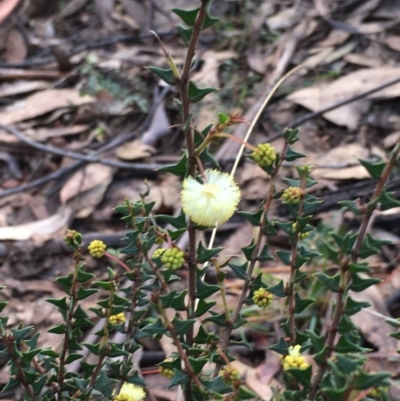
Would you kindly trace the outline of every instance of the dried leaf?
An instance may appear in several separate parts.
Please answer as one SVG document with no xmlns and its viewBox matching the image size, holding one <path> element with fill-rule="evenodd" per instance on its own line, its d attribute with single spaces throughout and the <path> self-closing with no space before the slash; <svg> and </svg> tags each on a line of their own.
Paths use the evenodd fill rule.
<svg viewBox="0 0 400 401">
<path fill-rule="evenodd" d="M 46 219 L 41 220 L 25 224 L 15 226 L 1 227 L 0 230 L 0 240 L 13 240 L 22 241 L 32 239 L 39 239 L 43 241 L 54 237 L 54 234 L 67 228 L 71 214 L 71 208 L 62 208 L 59 212 Z"/>
<path fill-rule="evenodd" d="M 114 169 L 108 166 L 100 164 L 91 164 L 75 173 L 64 185 L 60 192 L 60 200 L 62 204 L 69 204 L 74 211 L 77 211 L 77 217 L 83 218 L 91 214 L 93 210 L 103 198 L 105 191 L 112 180 Z"/>
<path fill-rule="evenodd" d="M 27 43 L 25 37 L 19 29 L 14 29 L 10 30 L 5 39 L 5 52 L 4 56 L 5 60 L 9 63 L 17 63 L 22 62 L 26 58 L 28 51 Z"/>
<path fill-rule="evenodd" d="M 0 86 L 0 97 L 4 97 L 13 96 L 26 93 L 31 92 L 38 90 L 48 89 L 51 85 L 45 81 L 33 81 L 21 80 L 16 82 L 10 83 L 6 83 Z"/>
<path fill-rule="evenodd" d="M 21 0 L 2 0 L 4 1 L 0 2 L 0 22 L 2 22 L 5 18 L 9 17 L 8 16 L 13 10 L 19 2 Z"/>
<path fill-rule="evenodd" d="M 87 95 L 82 96 L 77 90 L 71 89 L 51 89 L 39 92 L 32 95 L 23 100 L 16 102 L 8 107 L 2 112 L 0 112 L 0 119 L 3 124 L 9 124 L 9 125 L 39 116 L 54 110 L 65 107 L 73 107 L 94 102 L 95 99 Z"/>
<path fill-rule="evenodd" d="M 114 153 L 119 158 L 123 160 L 131 160 L 142 159 L 150 156 L 157 151 L 152 146 L 144 144 L 140 139 L 135 139 L 135 140 L 128 142 L 121 146 L 116 149 Z"/>
<path fill-rule="evenodd" d="M 375 88 L 400 76 L 400 68 L 376 68 L 374 69 L 364 69 L 351 73 L 328 84 L 319 84 L 315 86 L 297 91 L 288 96 L 288 99 L 301 105 L 313 111 L 317 111 L 335 104 L 344 100 L 349 99 L 365 91 Z M 325 118 L 338 125 L 342 125 L 346 126 L 350 129 L 356 129 L 362 113 L 366 112 L 369 107 L 369 101 L 364 99 L 344 106 L 324 114 Z M 368 98 L 390 98 L 400 96 L 400 83 L 399 83 L 368 96 Z"/>
</svg>

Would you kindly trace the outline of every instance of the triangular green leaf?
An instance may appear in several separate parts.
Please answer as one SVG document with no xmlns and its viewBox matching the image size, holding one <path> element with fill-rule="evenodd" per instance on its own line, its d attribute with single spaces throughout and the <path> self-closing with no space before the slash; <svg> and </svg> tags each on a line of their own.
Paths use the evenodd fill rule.
<svg viewBox="0 0 400 401">
<path fill-rule="evenodd" d="M 189 81 L 189 96 L 190 100 L 192 103 L 196 103 L 200 101 L 208 94 L 212 92 L 216 91 L 216 88 L 210 87 L 204 88 L 202 89 L 197 87 L 196 85 L 193 81 Z"/>
</svg>

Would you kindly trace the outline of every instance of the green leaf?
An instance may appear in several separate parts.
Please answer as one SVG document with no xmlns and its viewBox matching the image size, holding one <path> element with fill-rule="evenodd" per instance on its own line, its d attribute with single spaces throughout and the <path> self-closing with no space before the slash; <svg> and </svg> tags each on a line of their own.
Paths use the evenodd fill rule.
<svg viewBox="0 0 400 401">
<path fill-rule="evenodd" d="M 66 276 L 57 278 L 55 280 L 63 289 L 69 296 L 70 294 L 70 290 L 72 285 L 73 277 L 72 273 L 71 273 Z"/>
<path fill-rule="evenodd" d="M 245 386 L 240 386 L 239 388 L 239 392 L 236 396 L 236 400 L 238 401 L 254 399 L 257 399 L 257 395 Z"/>
<path fill-rule="evenodd" d="M 226 327 L 227 323 L 227 318 L 224 312 L 219 314 L 210 310 L 210 312 L 212 316 L 209 316 L 203 320 L 206 322 L 210 321 L 216 324 L 217 326 L 222 327 Z"/>
<path fill-rule="evenodd" d="M 32 384 L 32 388 L 35 395 L 40 395 L 47 380 L 47 376 L 45 375 L 43 375 Z"/>
<path fill-rule="evenodd" d="M 363 214 L 359 209 L 357 201 L 348 201 L 344 200 L 346 201 L 339 201 L 338 204 L 343 206 L 347 209 L 354 213 L 357 216 L 362 216 Z"/>
<path fill-rule="evenodd" d="M 128 383 L 135 384 L 137 385 L 145 388 L 147 384 L 146 383 L 139 375 L 137 371 L 135 371 L 132 375 L 128 376 L 127 380 L 126 380 Z"/>
<path fill-rule="evenodd" d="M 172 86 L 176 85 L 176 80 L 172 71 L 172 69 L 165 69 L 153 66 L 149 66 L 148 69 L 154 73 L 160 78 L 168 84 Z"/>
<path fill-rule="evenodd" d="M 268 248 L 268 244 L 265 244 L 257 259 L 261 262 L 262 262 L 268 261 L 275 260 L 274 256 L 269 252 Z"/>
<path fill-rule="evenodd" d="M 381 279 L 377 278 L 363 278 L 361 277 L 357 274 L 353 274 L 352 279 L 351 286 L 350 284 L 350 289 L 356 292 L 360 292 L 373 285 L 381 282 Z"/>
<path fill-rule="evenodd" d="M 197 87 L 195 83 L 193 81 L 189 81 L 189 96 L 191 103 L 196 103 L 200 101 L 208 94 L 212 92 L 216 91 L 216 88 L 210 87 L 202 88 L 202 89 Z"/>
<path fill-rule="evenodd" d="M 46 303 L 47 302 L 54 305 L 61 310 L 68 310 L 69 306 L 66 301 L 67 298 L 65 297 L 60 299 L 56 299 L 50 298 L 46 299 Z"/>
<path fill-rule="evenodd" d="M 341 336 L 340 336 L 339 340 L 335 347 L 335 351 L 338 353 L 343 353 L 341 354 L 350 353 L 357 353 L 361 352 L 361 353 L 366 351 L 367 350 L 363 348 L 349 339 L 344 335 L 343 335 Z"/>
<path fill-rule="evenodd" d="M 227 393 L 232 391 L 232 388 L 229 386 L 227 384 L 223 379 L 221 376 L 218 376 L 211 380 L 202 380 L 202 382 L 204 386 L 208 391 L 217 393 L 222 394 Z"/>
<path fill-rule="evenodd" d="M 84 361 L 81 361 L 80 364 L 84 374 L 84 378 L 86 379 L 92 376 L 92 374 L 97 365 L 98 364 L 90 364 Z"/>
<path fill-rule="evenodd" d="M 244 279 L 246 277 L 246 273 L 248 264 L 248 262 L 244 262 L 242 265 L 238 265 L 232 262 L 231 262 L 227 264 L 232 270 L 236 277 L 240 279 Z"/>
<path fill-rule="evenodd" d="M 324 349 L 325 341 L 325 336 L 319 336 L 314 332 L 310 330 L 307 330 L 307 332 L 311 341 L 311 343 L 314 349 L 315 353 L 317 353 L 323 350 Z"/>
<path fill-rule="evenodd" d="M 90 328 L 96 325 L 95 324 L 92 320 L 91 320 L 87 314 L 82 308 L 79 304 L 78 306 L 73 315 L 73 316 L 76 320 L 75 321 L 75 327 L 84 328 Z"/>
<path fill-rule="evenodd" d="M 96 344 L 86 343 L 81 344 L 90 350 L 89 351 L 95 355 L 99 356 L 100 354 L 100 350 L 101 346 L 100 343 Z"/>
<path fill-rule="evenodd" d="M 310 388 L 311 380 L 312 368 L 310 365 L 308 368 L 304 369 L 290 368 L 285 371 L 287 373 L 294 377 L 296 381 L 306 388 Z"/>
<path fill-rule="evenodd" d="M 197 344 L 205 344 L 209 343 L 209 341 L 213 334 L 209 333 L 204 329 L 203 325 L 201 325 L 196 336 L 193 341 Z M 200 302 L 199 303 L 200 305 Z"/>
<path fill-rule="evenodd" d="M 272 350 L 282 355 L 288 355 L 288 349 L 290 344 L 286 343 L 283 339 L 284 338 L 280 338 L 280 340 L 278 344 L 275 344 L 268 347 L 267 348 Z"/>
<path fill-rule="evenodd" d="M 284 287 L 283 280 L 281 280 L 278 284 L 272 287 L 266 287 L 266 290 L 272 294 L 278 297 L 280 297 L 282 298 L 287 296 L 287 294 Z"/>
<path fill-rule="evenodd" d="M 187 295 L 188 291 L 189 290 L 185 290 L 180 292 L 173 290 L 168 293 L 169 294 L 160 295 L 160 299 L 164 307 L 164 308 L 168 308 L 173 307 L 175 310 L 182 311 L 186 310 L 185 301 L 185 296 Z"/>
<path fill-rule="evenodd" d="M 369 388 L 373 388 L 383 386 L 390 386 L 390 381 L 388 380 L 391 375 L 389 372 L 380 372 L 371 374 L 367 373 L 362 370 L 359 370 L 354 378 L 352 382 L 353 387 L 359 390 L 365 390 Z"/>
<path fill-rule="evenodd" d="M 208 361 L 208 359 L 204 357 L 200 357 L 194 358 L 195 357 L 190 357 L 188 358 L 194 371 L 196 374 L 200 374 L 202 372 L 203 368 Z"/>
<path fill-rule="evenodd" d="M 160 317 L 155 321 L 145 326 L 142 330 L 152 335 L 161 334 L 165 334 L 167 331 Z"/>
<path fill-rule="evenodd" d="M 215 23 L 219 22 L 220 20 L 219 18 L 210 16 L 209 13 L 207 13 L 204 20 L 202 29 L 205 29 L 210 26 L 214 24 Z"/>
<path fill-rule="evenodd" d="M 345 314 L 349 316 L 350 316 L 358 312 L 364 308 L 371 306 L 371 304 L 367 302 L 359 302 L 354 300 L 349 296 L 348 295 L 346 305 L 344 311 Z"/>
<path fill-rule="evenodd" d="M 371 271 L 371 270 L 367 262 L 351 263 L 353 262 L 349 263 L 349 271 L 353 273 L 367 272 L 365 273 L 367 273 Z"/>
<path fill-rule="evenodd" d="M 346 315 L 342 315 L 338 327 L 338 331 L 340 334 L 344 334 L 350 332 L 354 330 L 357 330 L 355 326 L 352 322 L 350 318 Z"/>
<path fill-rule="evenodd" d="M 364 358 L 358 358 L 357 360 L 353 359 L 351 359 L 348 357 L 341 354 L 336 354 L 335 357 L 335 364 L 339 370 L 339 371 L 345 375 L 350 375 L 354 373 L 358 367 L 362 366 L 364 362 Z"/>
<path fill-rule="evenodd" d="M 306 298 L 302 299 L 298 294 L 296 291 L 295 296 L 295 312 L 296 314 L 300 313 L 304 310 L 316 300 L 310 298 Z"/>
<path fill-rule="evenodd" d="M 72 353 L 70 354 L 69 354 L 65 362 L 66 365 L 71 363 L 76 360 L 81 359 L 84 355 L 76 353 Z"/>
<path fill-rule="evenodd" d="M 291 251 L 277 250 L 276 253 L 284 265 L 290 266 L 291 262 Z"/>
<path fill-rule="evenodd" d="M 383 240 L 375 239 L 368 233 L 366 235 L 359 254 L 360 258 L 366 258 L 375 254 L 377 254 L 380 252 L 379 248 L 384 245 L 390 245 L 391 241 L 387 240 Z"/>
<path fill-rule="evenodd" d="M 338 389 L 331 387 L 322 387 L 321 391 L 326 397 L 328 401 L 343 401 L 346 393 L 348 391 L 347 387 L 339 389 Z"/>
<path fill-rule="evenodd" d="M 326 287 L 330 290 L 334 292 L 338 292 L 339 288 L 340 280 L 340 273 L 335 274 L 334 276 L 330 276 L 322 272 L 317 272 L 315 275 L 324 285 Z"/>
<path fill-rule="evenodd" d="M 179 177 L 184 178 L 186 175 L 188 171 L 188 166 L 187 155 L 185 152 L 178 163 L 173 164 L 164 166 L 157 169 L 157 171 L 165 172 L 169 172 Z"/>
<path fill-rule="evenodd" d="M 177 385 L 179 385 L 187 383 L 189 379 L 188 375 L 184 374 L 179 370 L 178 369 L 174 369 L 174 376 L 172 380 L 170 382 L 167 388 L 168 389 L 169 389 Z"/>
<path fill-rule="evenodd" d="M 81 287 L 79 287 L 77 292 L 77 296 L 78 300 L 82 300 L 87 298 L 93 294 L 97 293 L 98 291 L 98 289 L 94 289 L 90 288 L 88 289 L 84 289 Z"/>
<path fill-rule="evenodd" d="M 3 301 L 1 301 L 0 304 L 0 311 L 1 313 L 6 306 L 7 306 L 9 302 Z"/>
<path fill-rule="evenodd" d="M 289 144 L 293 144 L 299 140 L 299 135 L 298 137 L 299 129 L 300 128 L 285 128 L 282 133 L 283 138 L 284 138 L 286 143 Z"/>
<path fill-rule="evenodd" d="M 97 286 L 105 290 L 110 290 L 111 288 L 111 282 L 109 281 L 96 281 L 92 283 L 94 284 L 92 285 Z"/>
<path fill-rule="evenodd" d="M 108 352 L 108 356 L 111 358 L 115 358 L 123 356 L 128 356 L 129 354 L 130 353 L 123 349 L 124 348 L 124 344 L 108 343 L 111 347 Z"/>
<path fill-rule="evenodd" d="M 157 219 L 172 225 L 174 227 L 178 229 L 186 229 L 187 227 L 185 214 L 184 214 L 182 210 L 179 215 L 175 217 L 168 215 L 157 215 Z"/>
<path fill-rule="evenodd" d="M 193 326 L 196 321 L 196 319 L 190 319 L 182 320 L 175 316 L 172 322 L 175 327 L 176 330 L 178 335 L 181 335 L 186 334 L 189 329 Z"/>
<path fill-rule="evenodd" d="M 48 330 L 49 333 L 60 334 L 64 334 L 65 332 L 65 326 L 63 323 L 58 325 L 54 327 L 53 327 Z"/>
<path fill-rule="evenodd" d="M 190 42 L 190 40 L 192 36 L 193 31 L 193 27 L 185 27 L 182 25 L 177 25 L 177 27 L 178 31 L 186 46 L 188 46 Z"/>
<path fill-rule="evenodd" d="M 197 259 L 198 263 L 204 263 L 209 261 L 223 249 L 222 247 L 208 249 L 203 247 L 202 242 L 200 242 L 197 248 Z"/>
<path fill-rule="evenodd" d="M 383 189 L 381 194 L 379 198 L 380 206 L 380 210 L 383 211 L 400 206 L 400 201 L 392 197 L 393 192 L 387 192 L 386 189 Z"/>
<path fill-rule="evenodd" d="M 199 276 L 197 279 L 197 288 L 196 297 L 200 299 L 206 299 L 213 294 L 220 290 L 220 287 L 217 285 L 213 285 L 205 283 Z"/>
<path fill-rule="evenodd" d="M 238 211 L 237 214 L 242 216 L 247 220 L 254 226 L 260 226 L 260 222 L 262 214 L 263 214 L 263 210 L 260 208 L 257 212 L 253 213 L 242 211 Z"/>
<path fill-rule="evenodd" d="M 248 261 L 252 261 L 251 260 L 253 256 L 253 253 L 255 249 L 256 245 L 252 239 L 252 242 L 247 247 L 243 247 L 242 250 L 245 256 Z"/>
<path fill-rule="evenodd" d="M 96 276 L 95 274 L 87 272 L 84 271 L 82 266 L 78 268 L 77 273 L 77 279 L 80 284 L 84 284 L 85 283 Z"/>
<path fill-rule="evenodd" d="M 185 24 L 189 26 L 193 26 L 196 20 L 200 7 L 196 7 L 198 8 L 188 10 L 177 8 L 172 8 L 172 11 L 180 17 Z"/>
<path fill-rule="evenodd" d="M 230 120 L 230 116 L 226 114 L 219 112 L 218 115 L 218 119 L 220 124 L 225 124 Z"/>
<path fill-rule="evenodd" d="M 211 150 L 207 147 L 200 153 L 199 157 L 202 163 L 205 164 L 211 164 L 213 167 L 218 168 L 220 167 L 218 161 L 210 151 Z"/>
<path fill-rule="evenodd" d="M 216 302 L 214 301 L 210 302 L 206 302 L 204 299 L 200 299 L 197 305 L 196 312 L 195 310 L 195 315 L 197 318 L 200 317 L 216 304 Z"/>
<path fill-rule="evenodd" d="M 6 391 L 10 391 L 20 386 L 21 384 L 20 380 L 17 380 L 11 377 L 8 381 L 6 385 L 2 388 L 2 393 L 5 393 Z"/>
<path fill-rule="evenodd" d="M 109 399 L 112 397 L 112 396 L 114 385 L 117 381 L 116 379 L 112 379 L 107 376 L 107 374 L 106 370 L 100 370 L 100 371 L 97 377 L 94 385 L 94 389 L 98 391 L 102 394 Z"/>
<path fill-rule="evenodd" d="M 379 179 L 386 166 L 386 162 L 381 161 L 377 162 L 373 162 L 366 160 L 362 159 L 358 159 L 359 161 L 368 172 L 372 179 Z"/>
<path fill-rule="evenodd" d="M 289 162 L 296 160 L 296 159 L 306 157 L 306 155 L 302 153 L 294 151 L 291 147 L 288 147 L 285 157 L 285 160 Z"/>
<path fill-rule="evenodd" d="M 28 335 L 33 329 L 35 327 L 31 326 L 28 326 L 26 327 L 21 328 L 17 329 L 12 329 L 11 332 L 14 339 L 16 343 L 18 343 L 25 339 Z"/>
</svg>

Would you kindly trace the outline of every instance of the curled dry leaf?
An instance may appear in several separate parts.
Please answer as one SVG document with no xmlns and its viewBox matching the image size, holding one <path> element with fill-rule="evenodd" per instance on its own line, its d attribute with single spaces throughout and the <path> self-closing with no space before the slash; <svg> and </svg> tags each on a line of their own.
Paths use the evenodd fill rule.
<svg viewBox="0 0 400 401">
<path fill-rule="evenodd" d="M 357 143 L 352 143 L 339 146 L 323 154 L 315 154 L 308 157 L 306 162 L 317 166 L 312 175 L 314 179 L 333 179 L 365 179 L 369 178 L 369 175 L 365 168 L 357 163 L 359 159 L 367 159 L 369 155 L 369 150 Z M 350 164 L 357 164 L 356 166 L 347 166 Z"/>
<path fill-rule="evenodd" d="M 42 242 L 54 237 L 56 233 L 65 231 L 68 225 L 71 214 L 71 208 L 63 207 L 55 214 L 45 219 L 33 222 L 15 226 L 1 227 L 0 230 L 0 240 L 13 240 L 22 241 L 32 239 L 35 241 Z"/>
<path fill-rule="evenodd" d="M 119 158 L 123 160 L 131 160 L 142 159 L 150 156 L 156 152 L 155 148 L 149 145 L 142 143 L 142 141 L 136 138 L 135 140 L 128 142 L 121 146 L 116 149 L 114 153 Z"/>
<path fill-rule="evenodd" d="M 95 99 L 87 95 L 82 96 L 79 91 L 72 89 L 49 89 L 31 95 L 25 99 L 14 103 L 8 107 L 2 112 L 0 112 L 0 119 L 2 123 L 10 125 L 19 122 L 36 117 L 60 108 L 77 106 L 94 102 Z"/>
<path fill-rule="evenodd" d="M 89 165 L 75 173 L 64 185 L 60 192 L 60 202 L 65 205 L 67 202 L 76 214 L 76 216 L 81 218 L 89 216 L 101 201 L 108 186 L 112 180 L 114 170 L 111 167 L 100 164 L 89 164 Z"/>
</svg>

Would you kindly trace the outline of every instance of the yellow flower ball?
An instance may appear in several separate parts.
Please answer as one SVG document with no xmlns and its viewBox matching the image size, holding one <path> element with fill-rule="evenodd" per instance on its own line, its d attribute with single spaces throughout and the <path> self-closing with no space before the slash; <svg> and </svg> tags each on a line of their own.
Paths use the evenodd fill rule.
<svg viewBox="0 0 400 401">
<path fill-rule="evenodd" d="M 125 382 L 122 387 L 118 395 L 117 395 L 113 397 L 114 401 L 141 401 L 145 398 L 146 394 L 142 387 L 129 383 Z"/>
<path fill-rule="evenodd" d="M 288 349 L 288 355 L 282 358 L 282 365 L 284 370 L 286 370 L 290 368 L 305 369 L 309 367 L 309 365 L 306 361 L 304 357 L 300 354 L 301 347 L 300 345 L 296 345 L 294 346 L 290 346 Z"/>
<path fill-rule="evenodd" d="M 109 322 L 112 324 L 120 324 L 125 323 L 126 319 L 125 316 L 126 315 L 122 312 L 115 315 L 111 315 L 109 318 Z"/>
<path fill-rule="evenodd" d="M 241 196 L 240 190 L 238 186 L 230 175 L 226 173 L 222 173 L 216 170 L 206 170 L 204 173 L 205 178 L 204 183 L 200 183 L 194 177 L 188 177 L 183 181 L 181 196 L 182 207 L 185 214 L 194 222 L 199 225 L 207 227 L 213 227 L 224 223 L 230 219 L 234 213 L 240 200 Z"/>
<path fill-rule="evenodd" d="M 99 240 L 94 240 L 89 244 L 88 248 L 89 252 L 92 257 L 99 258 L 103 256 L 105 252 L 106 248 L 106 246 L 104 242 Z"/>
</svg>

